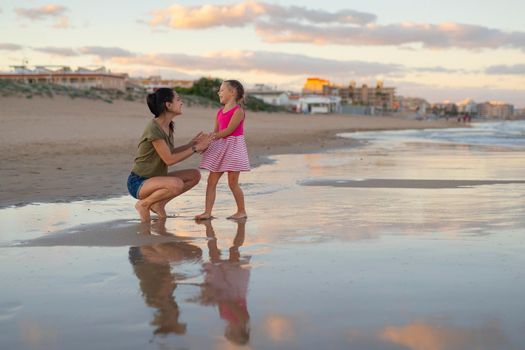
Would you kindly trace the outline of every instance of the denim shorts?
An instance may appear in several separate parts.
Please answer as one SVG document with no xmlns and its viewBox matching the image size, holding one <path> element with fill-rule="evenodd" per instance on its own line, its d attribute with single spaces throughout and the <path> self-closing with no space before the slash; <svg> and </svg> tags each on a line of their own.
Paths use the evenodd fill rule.
<svg viewBox="0 0 525 350">
<path fill-rule="evenodd" d="M 128 178 L 127 183 L 127 187 L 129 192 L 134 198 L 139 199 L 140 199 L 138 196 L 141 188 L 144 183 L 148 178 L 140 176 L 132 172 L 131 172 Z"/>
</svg>

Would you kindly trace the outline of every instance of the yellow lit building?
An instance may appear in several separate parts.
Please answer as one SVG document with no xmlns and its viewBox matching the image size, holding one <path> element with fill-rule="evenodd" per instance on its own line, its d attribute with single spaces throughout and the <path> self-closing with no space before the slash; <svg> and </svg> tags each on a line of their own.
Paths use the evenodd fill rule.
<svg viewBox="0 0 525 350">
<path fill-rule="evenodd" d="M 333 85 L 328 80 L 322 79 L 315 77 L 310 77 L 312 78 L 307 78 L 307 80 L 303 88 L 303 94 L 323 94 L 323 90 L 324 86 L 329 86 Z"/>
</svg>

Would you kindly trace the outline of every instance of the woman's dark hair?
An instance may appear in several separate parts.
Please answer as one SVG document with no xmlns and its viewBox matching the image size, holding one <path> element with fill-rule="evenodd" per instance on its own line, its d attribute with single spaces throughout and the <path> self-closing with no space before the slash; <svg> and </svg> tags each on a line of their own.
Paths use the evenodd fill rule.
<svg viewBox="0 0 525 350">
<path fill-rule="evenodd" d="M 155 118 L 159 117 L 162 113 L 166 111 L 166 102 L 172 102 L 175 96 L 174 91 L 169 88 L 159 88 L 154 92 L 147 95 L 147 104 L 152 114 L 154 114 Z M 174 128 L 173 122 L 170 122 L 170 128 L 172 132 Z"/>
<path fill-rule="evenodd" d="M 235 90 L 236 94 L 236 102 L 239 103 L 240 101 L 241 105 L 244 101 L 244 88 L 242 84 L 237 80 L 226 80 L 223 82 L 227 83 Z"/>
<path fill-rule="evenodd" d="M 172 102 L 174 97 L 174 93 L 172 89 L 168 88 L 159 88 L 154 92 L 147 95 L 147 104 L 151 112 L 157 117 L 161 114 L 166 111 L 166 102 Z"/>
</svg>

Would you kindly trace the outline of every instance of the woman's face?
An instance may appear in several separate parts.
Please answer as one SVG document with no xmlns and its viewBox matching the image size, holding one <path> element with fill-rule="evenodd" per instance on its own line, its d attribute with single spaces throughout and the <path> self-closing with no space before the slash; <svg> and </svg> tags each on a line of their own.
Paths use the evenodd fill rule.
<svg viewBox="0 0 525 350">
<path fill-rule="evenodd" d="M 174 93 L 174 97 L 171 103 L 167 103 L 167 107 L 168 111 L 172 112 L 178 115 L 182 113 L 182 107 L 183 103 L 180 97 L 177 93 Z"/>
<path fill-rule="evenodd" d="M 235 90 L 227 83 L 222 83 L 218 92 L 220 103 L 224 104 L 235 98 Z"/>
</svg>

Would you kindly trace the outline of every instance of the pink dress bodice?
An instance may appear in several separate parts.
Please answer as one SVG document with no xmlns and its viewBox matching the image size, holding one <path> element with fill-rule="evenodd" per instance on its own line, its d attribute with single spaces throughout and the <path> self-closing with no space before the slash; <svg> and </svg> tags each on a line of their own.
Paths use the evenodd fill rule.
<svg viewBox="0 0 525 350">
<path fill-rule="evenodd" d="M 238 108 L 241 106 L 237 105 L 230 110 L 224 113 L 222 108 L 218 111 L 217 116 L 219 131 L 220 131 L 227 128 L 233 115 Z M 243 119 L 236 128 L 229 136 L 240 136 L 244 134 L 243 129 L 244 119 Z"/>
</svg>

